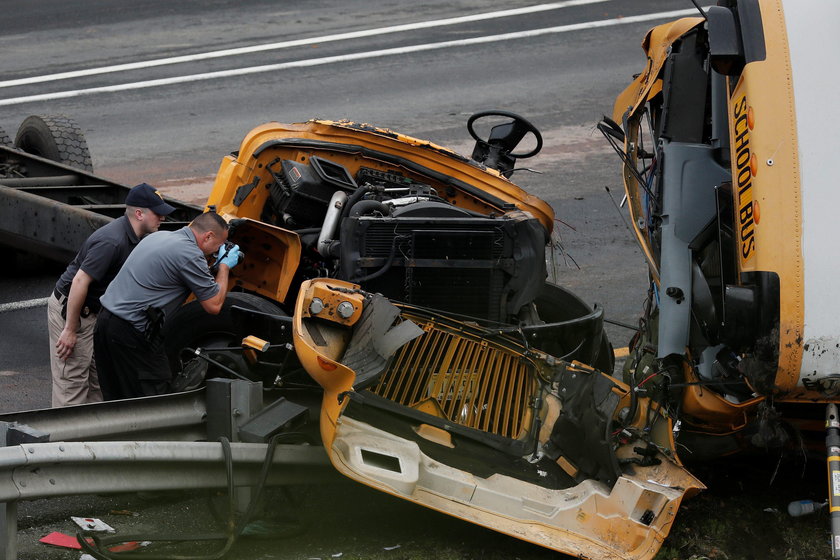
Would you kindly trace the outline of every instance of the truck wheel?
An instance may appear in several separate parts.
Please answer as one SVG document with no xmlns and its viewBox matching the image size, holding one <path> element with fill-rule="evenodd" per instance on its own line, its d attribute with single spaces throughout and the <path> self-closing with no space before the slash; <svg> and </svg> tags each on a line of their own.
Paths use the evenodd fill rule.
<svg viewBox="0 0 840 560">
<path fill-rule="evenodd" d="M 50 116 L 40 116 L 34 115 L 26 118 L 20 126 L 15 139 L 14 146 L 31 154 L 39 156 L 87 171 L 92 172 L 93 168 L 90 153 L 84 136 L 78 125 L 70 118 L 62 115 Z"/>
<path fill-rule="evenodd" d="M 211 315 L 206 312 L 198 301 L 189 302 L 181 307 L 165 322 L 163 334 L 172 372 L 175 377 L 188 363 L 181 365 L 181 353 L 184 348 L 221 348 L 240 345 L 242 339 L 235 331 L 234 320 L 231 313 L 231 307 L 236 306 L 251 310 L 277 315 L 287 315 L 279 306 L 261 297 L 252 294 L 240 292 L 232 292 L 227 294 L 224 304 L 219 314 Z M 210 352 L 207 356 L 243 375 L 247 374 L 249 367 L 239 352 Z M 229 377 L 223 370 L 210 366 L 207 370 L 207 377 Z"/>
</svg>

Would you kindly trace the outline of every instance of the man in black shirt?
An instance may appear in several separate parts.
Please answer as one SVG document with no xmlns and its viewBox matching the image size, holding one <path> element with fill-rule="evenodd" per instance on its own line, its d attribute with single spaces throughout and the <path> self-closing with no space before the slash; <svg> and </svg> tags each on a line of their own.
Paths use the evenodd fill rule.
<svg viewBox="0 0 840 560">
<path fill-rule="evenodd" d="M 52 406 L 56 407 L 102 401 L 102 397 L 95 366 L 93 346 L 93 331 L 100 306 L 99 299 L 118 272 L 130 253 L 142 237 L 157 230 L 163 218 L 174 210 L 151 185 L 144 183 L 132 188 L 126 196 L 126 214 L 96 231 L 86 241 L 58 281 L 48 304 L 48 321 L 51 347 L 52 393 Z"/>
</svg>

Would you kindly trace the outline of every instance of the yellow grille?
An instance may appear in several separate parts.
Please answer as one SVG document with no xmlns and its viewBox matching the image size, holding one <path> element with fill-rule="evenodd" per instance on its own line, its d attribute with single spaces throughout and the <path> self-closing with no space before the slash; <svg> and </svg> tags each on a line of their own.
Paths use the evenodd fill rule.
<svg viewBox="0 0 840 560">
<path fill-rule="evenodd" d="M 510 438 L 518 438 L 529 426 L 533 414 L 529 403 L 537 388 L 530 363 L 515 352 L 491 345 L 482 340 L 471 340 L 458 334 L 437 329 L 430 324 L 424 325 L 412 317 L 427 332 L 401 348 L 380 380 L 371 390 L 378 395 L 403 405 L 418 408 L 446 418 L 455 423 Z"/>
</svg>

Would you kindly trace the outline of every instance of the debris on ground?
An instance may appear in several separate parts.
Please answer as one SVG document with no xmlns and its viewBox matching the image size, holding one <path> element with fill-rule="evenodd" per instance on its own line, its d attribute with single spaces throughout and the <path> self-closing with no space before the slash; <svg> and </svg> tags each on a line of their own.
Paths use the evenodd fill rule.
<svg viewBox="0 0 840 560">
<path fill-rule="evenodd" d="M 71 516 L 71 520 L 79 526 L 83 531 L 115 533 L 115 529 L 100 519 L 94 518 L 77 517 Z"/>
<path fill-rule="evenodd" d="M 55 531 L 39 539 L 39 542 L 56 547 L 69 549 L 80 550 L 81 547 L 76 536 Z M 111 552 L 124 552 L 133 551 L 148 544 L 148 542 L 129 541 L 107 548 Z M 92 538 L 87 538 L 86 541 L 91 544 L 94 542 Z"/>
</svg>

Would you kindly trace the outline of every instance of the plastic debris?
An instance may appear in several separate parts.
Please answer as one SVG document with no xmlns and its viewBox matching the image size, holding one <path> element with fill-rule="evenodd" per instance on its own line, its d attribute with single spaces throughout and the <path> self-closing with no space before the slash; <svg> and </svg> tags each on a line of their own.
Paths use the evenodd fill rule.
<svg viewBox="0 0 840 560">
<path fill-rule="evenodd" d="M 798 500 L 789 503 L 787 510 L 788 514 L 793 517 L 798 517 L 815 513 L 824 507 L 828 505 L 828 502 L 816 502 L 812 500 Z"/>
<path fill-rule="evenodd" d="M 69 535 L 58 532 L 53 532 L 39 539 L 39 542 L 49 545 L 69 549 L 80 550 L 81 546 L 78 541 L 75 535 Z M 123 552 L 132 551 L 149 544 L 148 542 L 128 541 L 130 542 L 122 543 L 107 548 L 112 552 Z M 87 542 L 93 544 L 93 538 L 86 538 Z"/>
<path fill-rule="evenodd" d="M 83 531 L 116 533 L 115 529 L 106 523 L 99 519 L 95 518 L 75 517 L 71 516 L 71 520 L 79 526 Z"/>
<path fill-rule="evenodd" d="M 53 532 L 39 539 L 39 542 L 53 546 L 64 548 L 77 549 L 81 549 L 81 545 L 78 542 L 76 537 L 58 532 Z M 91 538 L 88 542 L 92 542 Z"/>
<path fill-rule="evenodd" d="M 149 541 L 144 541 L 140 542 L 134 541 L 130 541 L 128 542 L 122 543 L 108 547 L 107 550 L 111 552 L 127 552 L 136 550 L 143 546 L 147 546 L 152 543 Z"/>
<path fill-rule="evenodd" d="M 388 551 L 394 550 L 399 548 L 402 546 L 399 544 L 396 545 L 387 547 L 383 547 L 383 550 Z"/>
</svg>

